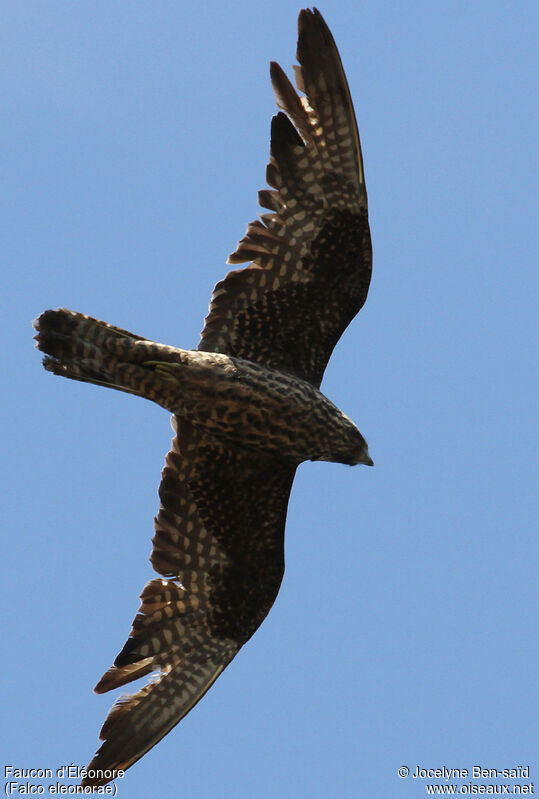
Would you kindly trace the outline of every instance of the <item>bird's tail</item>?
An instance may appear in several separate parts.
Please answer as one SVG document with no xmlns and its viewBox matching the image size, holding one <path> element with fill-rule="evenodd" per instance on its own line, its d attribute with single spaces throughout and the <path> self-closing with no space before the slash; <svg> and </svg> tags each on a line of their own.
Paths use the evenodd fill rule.
<svg viewBox="0 0 539 799">
<path fill-rule="evenodd" d="M 65 309 L 44 311 L 34 322 L 37 346 L 45 355 L 43 362 L 45 369 L 63 377 L 104 386 L 151 399 L 166 407 L 167 386 L 165 381 L 156 379 L 155 363 L 170 362 L 181 363 L 186 351 L 159 344 L 86 315 Z"/>
</svg>

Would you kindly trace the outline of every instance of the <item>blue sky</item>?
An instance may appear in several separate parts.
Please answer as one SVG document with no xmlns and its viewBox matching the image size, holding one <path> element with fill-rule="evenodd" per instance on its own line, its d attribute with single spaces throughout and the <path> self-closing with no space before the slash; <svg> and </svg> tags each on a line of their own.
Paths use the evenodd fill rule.
<svg viewBox="0 0 539 799">
<path fill-rule="evenodd" d="M 339 46 L 356 107 L 364 153 L 374 250 L 374 276 L 367 304 L 342 338 L 326 372 L 322 390 L 356 421 L 369 443 L 375 469 L 310 463 L 300 466 L 292 493 L 287 524 L 285 579 L 278 600 L 264 624 L 193 712 L 118 783 L 118 796 L 258 797 L 422 797 L 425 781 L 397 777 L 399 766 L 505 767 L 536 764 L 537 545 L 531 522 L 536 509 L 537 409 L 533 406 L 537 259 L 533 100 L 535 4 L 528 2 L 365 2 L 327 3 L 321 7 Z M 263 187 L 273 101 L 267 63 L 275 58 L 288 70 L 295 58 L 297 4 L 284 0 L 267 3 L 30 2 L 20 0 L 0 9 L 3 296 L 5 530 L 2 566 L 4 666 L 2 689 L 5 764 L 29 768 L 88 764 L 98 742 L 97 733 L 114 697 L 92 695 L 93 686 L 124 644 L 143 584 L 153 575 L 148 561 L 160 472 L 172 433 L 166 412 L 136 398 L 54 378 L 43 371 L 32 345 L 31 320 L 45 308 L 63 306 L 83 311 L 156 340 L 188 348 L 196 346 L 212 287 L 226 273 L 225 258 L 258 212 L 255 192 Z"/>
</svg>

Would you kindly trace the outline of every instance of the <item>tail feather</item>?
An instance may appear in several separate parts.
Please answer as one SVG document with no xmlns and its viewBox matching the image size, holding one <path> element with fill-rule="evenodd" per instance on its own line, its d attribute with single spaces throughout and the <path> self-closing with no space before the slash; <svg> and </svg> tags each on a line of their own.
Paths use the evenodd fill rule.
<svg viewBox="0 0 539 799">
<path fill-rule="evenodd" d="M 117 361 L 104 355 L 112 349 L 119 351 L 121 342 L 125 342 L 123 350 L 133 349 L 133 343 L 139 341 L 147 343 L 146 339 L 88 316 L 65 309 L 46 310 L 33 323 L 37 332 L 36 339 L 38 349 L 46 354 L 43 360 L 44 369 L 57 375 L 81 381 L 114 388 L 132 393 L 139 393 L 131 387 L 120 385 L 113 373 Z"/>
<path fill-rule="evenodd" d="M 159 364 L 163 362 L 183 362 L 185 351 L 159 344 L 147 339 L 83 314 L 64 309 L 44 311 L 34 322 L 37 346 L 45 355 L 43 363 L 45 369 L 57 375 L 79 381 L 103 386 L 150 399 L 170 410 L 167 402 L 170 398 L 171 384 L 159 374 Z"/>
</svg>

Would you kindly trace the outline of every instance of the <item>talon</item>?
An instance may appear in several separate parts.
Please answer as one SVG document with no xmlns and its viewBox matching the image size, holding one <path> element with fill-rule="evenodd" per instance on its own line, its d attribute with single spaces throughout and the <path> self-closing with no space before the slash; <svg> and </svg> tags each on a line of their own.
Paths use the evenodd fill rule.
<svg viewBox="0 0 539 799">
<path fill-rule="evenodd" d="M 179 380 L 174 373 L 178 370 L 179 366 L 178 364 L 164 362 L 162 361 L 153 361 L 144 361 L 142 366 L 148 367 L 152 367 L 154 372 L 162 379 L 172 383 L 178 384 Z"/>
</svg>

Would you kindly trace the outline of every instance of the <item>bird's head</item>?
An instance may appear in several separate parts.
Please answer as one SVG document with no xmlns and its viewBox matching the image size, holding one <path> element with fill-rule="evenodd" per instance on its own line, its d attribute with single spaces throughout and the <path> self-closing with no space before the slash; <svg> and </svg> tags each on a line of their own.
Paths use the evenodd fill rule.
<svg viewBox="0 0 539 799">
<path fill-rule="evenodd" d="M 351 455 L 350 460 L 342 461 L 351 465 L 364 464 L 370 466 L 375 465 L 371 457 L 370 457 L 367 443 L 364 438 L 360 434 L 360 441 L 358 441 L 357 445 L 350 454 Z"/>
</svg>

